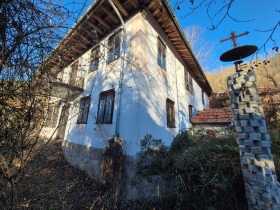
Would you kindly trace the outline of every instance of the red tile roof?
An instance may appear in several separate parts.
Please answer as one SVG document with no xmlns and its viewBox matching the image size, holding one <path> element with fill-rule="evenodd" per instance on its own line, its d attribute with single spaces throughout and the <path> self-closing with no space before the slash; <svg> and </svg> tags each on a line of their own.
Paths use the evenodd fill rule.
<svg viewBox="0 0 280 210">
<path fill-rule="evenodd" d="M 203 124 L 220 123 L 231 123 L 234 119 L 231 110 L 231 108 L 220 108 L 222 109 L 214 108 L 208 108 L 210 109 L 203 110 L 199 112 L 199 114 L 192 118 L 191 122 L 195 124 Z"/>
</svg>

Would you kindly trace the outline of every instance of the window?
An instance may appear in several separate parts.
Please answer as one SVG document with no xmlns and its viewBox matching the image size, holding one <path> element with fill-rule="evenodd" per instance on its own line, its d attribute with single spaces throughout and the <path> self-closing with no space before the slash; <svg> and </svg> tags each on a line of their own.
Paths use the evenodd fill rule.
<svg viewBox="0 0 280 210">
<path fill-rule="evenodd" d="M 202 103 L 204 106 L 204 93 L 202 89 Z"/>
<path fill-rule="evenodd" d="M 167 126 L 169 127 L 173 127 L 174 129 L 175 125 L 175 111 L 174 106 L 175 102 L 171 101 L 173 100 L 167 99 L 166 102 L 167 119 Z"/>
<path fill-rule="evenodd" d="M 114 104 L 115 92 L 114 90 L 110 90 L 108 91 L 107 91 L 100 93 L 99 104 L 97 118 L 97 124 L 110 124 L 112 123 Z"/>
<path fill-rule="evenodd" d="M 48 108 L 47 113 L 45 126 L 48 127 L 55 128 L 57 124 L 58 117 L 59 111 L 59 106 L 55 105 L 49 105 Z"/>
<path fill-rule="evenodd" d="M 100 46 L 98 46 L 94 48 L 91 52 L 90 67 L 90 72 L 96 71 L 98 68 L 99 61 L 100 51 Z"/>
<path fill-rule="evenodd" d="M 121 35 L 121 31 L 118 32 L 110 37 L 108 41 L 108 46 L 109 50 L 108 51 L 108 63 L 109 63 L 117 59 L 117 57 L 118 59 L 120 55 L 120 51 Z"/>
<path fill-rule="evenodd" d="M 77 74 L 78 70 L 78 61 L 76 62 L 73 64 L 72 63 L 71 69 L 71 73 L 69 81 L 70 86 L 71 85 L 75 85 L 76 81 Z"/>
<path fill-rule="evenodd" d="M 192 117 L 193 113 L 193 106 L 191 105 L 189 105 L 189 121 L 191 122 Z"/>
<path fill-rule="evenodd" d="M 185 74 L 184 76 L 185 80 L 185 89 L 188 90 L 192 95 L 193 93 L 193 83 L 192 78 L 188 71 L 186 69 L 184 70 Z"/>
<path fill-rule="evenodd" d="M 158 56 L 157 61 L 158 59 L 158 65 L 161 66 L 162 69 L 166 70 L 166 47 L 160 38 L 158 38 Z"/>
<path fill-rule="evenodd" d="M 80 108 L 78 116 L 77 124 L 86 124 L 87 122 L 89 110 L 90 102 L 90 96 L 85 97 L 81 98 L 80 104 Z"/>
</svg>

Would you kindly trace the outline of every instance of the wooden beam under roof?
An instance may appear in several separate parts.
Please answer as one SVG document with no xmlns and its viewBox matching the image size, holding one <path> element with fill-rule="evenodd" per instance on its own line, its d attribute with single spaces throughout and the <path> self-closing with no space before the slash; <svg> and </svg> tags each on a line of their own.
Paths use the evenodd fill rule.
<svg viewBox="0 0 280 210">
<path fill-rule="evenodd" d="M 153 1 L 148 5 L 148 9 L 152 9 L 150 8 L 158 1 Z"/>
<path fill-rule="evenodd" d="M 165 32 L 169 31 L 169 30 L 174 28 L 174 25 L 172 24 L 163 31 Z"/>
<path fill-rule="evenodd" d="M 72 61 L 73 59 L 69 57 L 66 56 L 68 55 L 62 54 L 64 55 L 60 55 L 60 56 L 61 59 L 65 59 L 69 61 Z"/>
<path fill-rule="evenodd" d="M 128 17 L 129 14 L 128 13 L 125 9 L 120 3 L 118 0 L 112 0 L 112 1 L 122 14 L 126 17 Z"/>
<path fill-rule="evenodd" d="M 111 12 L 104 7 L 105 6 L 99 5 L 98 8 L 100 8 L 111 20 L 117 24 L 119 23 L 119 19 L 112 14 L 112 12 Z"/>
<path fill-rule="evenodd" d="M 179 37 L 173 37 L 168 39 L 172 40 L 171 41 L 175 40 L 176 41 L 180 41 L 182 39 Z"/>
<path fill-rule="evenodd" d="M 79 33 L 78 29 L 76 32 L 75 30 L 77 36 L 78 35 L 81 39 L 85 41 L 86 43 L 91 44 L 91 40 L 87 39 L 83 34 Z"/>
<path fill-rule="evenodd" d="M 156 10 L 152 13 L 153 16 L 157 15 L 160 11 L 163 11 L 162 6 L 162 4 L 160 3 Z"/>
<path fill-rule="evenodd" d="M 78 47 L 79 45 L 83 45 L 81 47 L 83 48 L 79 50 L 84 50 L 88 48 L 87 45 L 86 45 L 81 42 L 79 41 L 81 40 L 74 38 L 76 37 L 72 37 L 72 39 L 73 40 L 69 41 L 74 43 L 71 45 Z"/>
<path fill-rule="evenodd" d="M 89 44 L 90 44 L 92 43 L 83 36 L 76 31 L 74 31 L 73 35 L 75 36 L 76 35 L 82 39 L 82 41 L 84 41 Z M 78 42 L 81 43 L 81 41 Z M 86 46 L 86 45 L 85 44 L 85 46 Z"/>
<path fill-rule="evenodd" d="M 97 40 L 99 38 L 90 31 L 84 27 L 78 27 L 78 30 L 82 30 L 84 32 L 93 40 Z"/>
<path fill-rule="evenodd" d="M 175 34 L 175 36 L 179 34 L 175 31 L 173 32 L 167 33 L 168 37 L 174 36 Z"/>
<path fill-rule="evenodd" d="M 168 20 L 162 24 L 161 25 L 162 28 L 167 28 L 165 27 L 169 25 L 172 24 L 172 22 Z"/>
<path fill-rule="evenodd" d="M 74 45 L 73 45 L 69 47 L 70 50 L 76 52 L 76 53 L 80 53 L 81 51 L 77 49 L 78 48 Z"/>
<path fill-rule="evenodd" d="M 90 17 L 92 17 L 96 20 L 107 29 L 110 30 L 111 29 L 109 25 L 103 21 L 103 20 L 94 14 L 93 15 L 93 11 L 90 15 Z"/>
<path fill-rule="evenodd" d="M 157 20 L 159 24 L 163 19 L 163 18 L 167 17 L 166 14 L 166 12 L 165 12 L 161 15 L 163 16 L 160 16 Z M 165 10 L 164 9 L 164 11 L 165 11 Z"/>
<path fill-rule="evenodd" d="M 136 10 L 139 6 L 139 2 L 138 4 L 137 0 L 130 0 L 130 2 L 133 6 Z"/>
<path fill-rule="evenodd" d="M 100 30 L 97 26 L 92 23 L 91 23 L 89 19 L 88 20 L 87 18 L 86 23 L 95 30 L 102 35 L 104 35 L 104 32 Z"/>
<path fill-rule="evenodd" d="M 182 45 L 184 44 L 180 41 L 174 41 L 173 44 L 174 46 L 178 45 Z"/>
<path fill-rule="evenodd" d="M 182 52 L 188 52 L 188 50 L 186 49 L 177 49 L 177 51 Z"/>
</svg>

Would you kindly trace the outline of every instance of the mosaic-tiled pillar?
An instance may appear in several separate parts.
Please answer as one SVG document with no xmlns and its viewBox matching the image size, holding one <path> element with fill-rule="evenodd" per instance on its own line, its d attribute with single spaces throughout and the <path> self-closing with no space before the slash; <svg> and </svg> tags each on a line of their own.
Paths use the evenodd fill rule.
<svg viewBox="0 0 280 210">
<path fill-rule="evenodd" d="M 235 119 L 236 139 L 240 150 L 241 164 L 246 190 L 246 194 L 248 202 L 248 209 L 263 209 L 267 210 L 269 209 L 280 210 L 280 186 L 275 172 L 275 168 L 271 152 L 270 136 L 267 131 L 267 128 L 263 113 L 262 103 L 257 89 L 255 72 L 251 71 L 246 72 L 242 71 L 239 71 L 228 77 L 227 82 L 231 103 L 232 111 Z"/>
</svg>

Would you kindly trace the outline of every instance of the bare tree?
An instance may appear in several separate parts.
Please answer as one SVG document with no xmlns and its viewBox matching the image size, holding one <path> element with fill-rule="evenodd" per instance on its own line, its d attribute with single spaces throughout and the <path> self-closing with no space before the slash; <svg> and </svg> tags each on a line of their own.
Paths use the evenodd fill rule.
<svg viewBox="0 0 280 210">
<path fill-rule="evenodd" d="M 17 183 L 23 170 L 35 155 L 34 150 L 38 144 L 40 131 L 44 122 L 46 106 L 46 99 L 49 95 L 50 88 L 49 87 L 48 70 L 42 65 L 47 57 L 61 38 L 61 29 L 68 28 L 65 21 L 70 14 L 67 9 L 53 1 L 33 0 L 20 0 L 16 1 L 2 0 L 0 3 L 0 88 L 0 175 L 0 209 L 13 208 L 14 202 L 14 191 Z"/>
<path fill-rule="evenodd" d="M 214 43 L 208 42 L 210 41 L 205 40 L 203 36 L 206 30 L 206 29 L 199 25 L 193 25 L 186 28 L 185 28 L 184 32 L 186 36 L 186 37 L 190 44 L 198 60 L 202 66 L 204 70 L 210 70 L 214 67 L 215 63 L 213 63 L 214 53 Z"/>
</svg>

